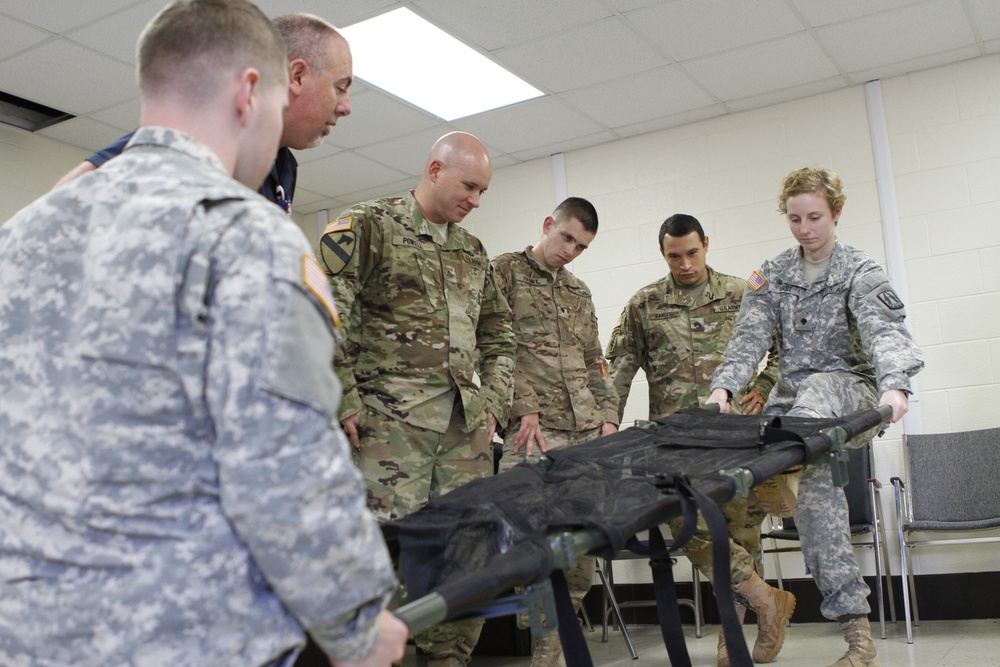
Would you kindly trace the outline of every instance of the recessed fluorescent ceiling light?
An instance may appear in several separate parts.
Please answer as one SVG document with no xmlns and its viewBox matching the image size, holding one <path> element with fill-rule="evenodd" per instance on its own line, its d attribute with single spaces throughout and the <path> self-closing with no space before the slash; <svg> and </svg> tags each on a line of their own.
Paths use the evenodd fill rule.
<svg viewBox="0 0 1000 667">
<path fill-rule="evenodd" d="M 354 72 L 358 77 L 448 121 L 541 96 L 542 92 L 404 7 L 340 30 L 349 42 L 353 54 Z"/>
</svg>

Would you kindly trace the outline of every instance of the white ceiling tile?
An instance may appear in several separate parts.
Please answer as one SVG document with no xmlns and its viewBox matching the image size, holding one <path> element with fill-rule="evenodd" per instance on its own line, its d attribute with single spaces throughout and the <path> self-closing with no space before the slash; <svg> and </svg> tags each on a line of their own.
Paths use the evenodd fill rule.
<svg viewBox="0 0 1000 667">
<path fill-rule="evenodd" d="M 405 174 L 377 163 L 351 152 L 346 151 L 324 159 L 310 162 L 301 166 L 298 172 L 297 185 L 316 192 L 354 192 L 369 187 L 371 183 L 392 182 L 405 178 Z"/>
<path fill-rule="evenodd" d="M 135 4 L 137 0 L 91 0 L 71 2 L 64 0 L 0 0 L 0 13 L 12 16 L 54 32 L 59 33 L 70 30 L 121 10 Z"/>
<path fill-rule="evenodd" d="M 416 0 L 416 6 L 437 25 L 459 38 L 471 40 L 487 51 L 493 51 L 500 48 L 533 40 L 612 16 L 611 12 L 596 0 L 492 0 L 480 3 L 474 11 L 469 11 L 469 0 Z"/>
<path fill-rule="evenodd" d="M 674 66 L 649 71 L 564 93 L 560 97 L 578 108 L 584 113 L 612 129 L 708 106 L 716 101 Z M 626 98 L 629 104 L 621 104 Z"/>
<path fill-rule="evenodd" d="M 539 145 L 545 145 L 600 131 L 601 127 L 561 101 L 551 97 L 543 97 L 459 120 L 452 124 L 458 128 L 472 133 L 488 144 L 498 147 L 501 151 L 512 154 Z"/>
<path fill-rule="evenodd" d="M 667 61 L 641 40 L 637 38 L 620 18 L 610 18 L 549 36 L 543 39 L 496 51 L 495 55 L 500 63 L 532 84 L 557 92 L 562 92 L 665 65 Z"/>
<path fill-rule="evenodd" d="M 338 27 L 344 27 L 401 6 L 402 3 L 395 0 L 366 0 L 362 3 L 355 0 L 295 0 L 294 4 L 286 0 L 258 0 L 254 3 L 268 16 L 272 18 L 294 12 L 312 14 L 320 17 Z"/>
<path fill-rule="evenodd" d="M 435 126 L 440 122 L 437 118 L 406 103 L 398 100 L 375 89 L 371 88 L 363 92 L 351 95 L 352 113 L 348 116 L 339 120 L 337 126 L 333 131 L 337 133 L 336 142 L 346 148 L 353 148 L 363 145 L 375 143 L 393 137 L 406 135 L 424 129 Z"/>
<path fill-rule="evenodd" d="M 550 156 L 556 153 L 563 153 L 590 147 L 606 143 L 617 138 L 615 134 L 609 131 L 603 131 L 590 135 L 577 136 L 549 144 L 538 145 L 513 153 L 514 157 L 522 161 L 527 161 Z"/>
<path fill-rule="evenodd" d="M 849 73 L 852 83 L 861 84 L 874 79 L 883 79 L 957 62 L 975 57 L 980 55 L 978 46 L 968 46 L 956 50 L 928 55 L 922 57 Z"/>
<path fill-rule="evenodd" d="M 137 96 L 133 98 L 99 111 L 91 112 L 88 116 L 103 123 L 107 124 L 125 131 L 130 131 L 139 125 L 141 106 L 140 98 Z"/>
<path fill-rule="evenodd" d="M 112 56 L 131 65 L 135 64 L 136 43 L 144 27 L 166 4 L 161 0 L 149 0 L 140 4 L 71 32 L 67 32 L 67 37 L 95 50 Z"/>
<path fill-rule="evenodd" d="M 1000 38 L 1000 5 L 994 0 L 967 0 L 967 4 L 971 11 L 975 27 L 981 39 L 985 41 L 994 40 Z"/>
<path fill-rule="evenodd" d="M 4 35 L 0 43 L 0 61 L 52 37 L 51 33 L 34 28 L 4 16 L 0 15 L 0 34 Z"/>
<path fill-rule="evenodd" d="M 783 0 L 756 0 L 752 2 L 734 2 L 730 0 L 699 0 L 695 2 L 660 3 L 625 15 L 637 33 L 675 60 L 680 61 L 729 50 L 803 30 L 804 27 Z"/>
<path fill-rule="evenodd" d="M 45 44 L 0 63 L 0 89 L 26 99 L 77 115 L 105 107 L 137 95 L 137 89 L 132 68 L 106 56 L 95 53 L 76 44 L 60 39 Z"/>
<path fill-rule="evenodd" d="M 736 112 L 760 108 L 815 95 L 817 95 L 844 87 L 844 81 L 842 77 L 837 76 L 815 81 L 781 90 L 755 95 L 745 98 L 727 101 L 726 105 L 731 111 Z"/>
<path fill-rule="evenodd" d="M 615 128 L 615 133 L 623 137 L 631 137 L 685 125 L 724 115 L 728 112 L 723 106 L 718 104 L 698 109 L 694 109 L 670 116 L 655 119 L 623 127 Z"/>
<path fill-rule="evenodd" d="M 815 80 L 829 78 L 839 73 L 808 33 L 803 32 L 791 36 L 721 54 L 704 57 L 684 63 L 685 69 L 712 93 L 724 101 L 738 99 L 801 85 Z"/>
<path fill-rule="evenodd" d="M 338 125 L 320 146 L 315 147 L 302 150 L 293 150 L 293 153 L 299 165 L 304 164 L 332 156 L 347 150 L 336 142 L 335 137 L 339 135 L 340 130 Z"/>
<path fill-rule="evenodd" d="M 446 126 L 437 126 L 409 135 L 357 148 L 355 152 L 382 164 L 391 165 L 396 169 L 405 173 L 419 176 L 422 172 L 428 154 L 436 140 L 451 129 Z"/>
<path fill-rule="evenodd" d="M 960 0 L 939 0 L 906 8 L 816 29 L 815 34 L 834 59 L 845 71 L 853 72 L 914 59 L 926 54 L 945 52 L 974 42 L 972 30 L 961 8 Z"/>
<path fill-rule="evenodd" d="M 122 136 L 122 132 L 118 129 L 86 117 L 71 119 L 38 131 L 37 134 L 43 135 L 59 141 L 82 148 L 92 152 L 104 147 Z"/>
<path fill-rule="evenodd" d="M 851 20 L 857 18 L 917 4 L 920 0 L 791 0 L 792 4 L 798 9 L 809 25 L 814 27 Z"/>
</svg>

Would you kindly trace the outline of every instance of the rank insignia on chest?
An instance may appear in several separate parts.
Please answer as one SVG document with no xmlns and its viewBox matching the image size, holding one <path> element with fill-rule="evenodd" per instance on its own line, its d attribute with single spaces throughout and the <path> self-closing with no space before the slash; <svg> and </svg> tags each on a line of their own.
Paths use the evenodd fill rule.
<svg viewBox="0 0 1000 667">
<path fill-rule="evenodd" d="M 746 282 L 749 287 L 755 291 L 758 291 L 765 286 L 767 282 L 763 275 L 755 270 L 750 277 L 746 279 Z"/>
</svg>

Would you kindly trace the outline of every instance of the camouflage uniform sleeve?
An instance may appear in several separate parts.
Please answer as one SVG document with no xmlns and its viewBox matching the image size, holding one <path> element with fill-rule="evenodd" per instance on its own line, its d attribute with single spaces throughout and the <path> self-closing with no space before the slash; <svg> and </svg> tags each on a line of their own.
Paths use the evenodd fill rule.
<svg viewBox="0 0 1000 667">
<path fill-rule="evenodd" d="M 778 323 L 778 312 L 769 283 L 765 279 L 763 285 L 756 290 L 750 289 L 744 291 L 739 315 L 731 338 L 726 348 L 725 359 L 716 370 L 712 378 L 710 389 L 723 388 L 730 392 L 731 397 L 735 398 L 739 391 L 754 374 L 760 361 L 773 342 L 773 335 Z M 766 276 L 766 266 L 753 275 Z"/>
<path fill-rule="evenodd" d="M 642 357 L 645 346 L 637 313 L 630 302 L 623 311 L 616 326 L 614 327 L 607 351 L 611 381 L 618 398 L 618 422 L 621 422 L 634 377 L 642 363 Z"/>
<path fill-rule="evenodd" d="M 879 394 L 892 389 L 897 389 L 910 393 L 911 389 L 909 377 L 920 371 L 924 364 L 922 352 L 916 345 L 904 324 L 905 308 L 883 271 L 872 262 L 873 266 L 860 272 L 854 279 L 849 295 L 848 307 L 855 317 L 862 342 L 871 355 L 875 367 Z"/>
<path fill-rule="evenodd" d="M 591 302 L 590 323 L 586 337 L 588 341 L 585 353 L 585 361 L 588 373 L 588 386 L 596 400 L 603 415 L 602 420 L 619 426 L 621 418 L 619 414 L 619 400 L 617 392 L 609 374 L 609 370 L 600 343 L 598 331 L 598 321 Z"/>
<path fill-rule="evenodd" d="M 357 336 L 360 323 L 360 308 L 356 303 L 357 297 L 378 261 L 381 247 L 381 226 L 372 223 L 369 210 L 363 206 L 357 206 L 344 212 L 333 222 L 328 225 L 321 238 L 316 255 L 330 279 L 330 284 L 337 307 L 342 315 L 346 341 L 336 351 L 333 362 L 334 370 L 343 390 L 338 418 L 342 419 L 361 411 L 362 404 L 354 371 L 360 348 Z"/>
<path fill-rule="evenodd" d="M 315 265 L 305 238 L 283 217 L 275 216 L 249 232 L 227 233 L 213 251 L 212 266 L 218 273 L 213 278 L 206 328 L 210 353 L 205 367 L 206 402 L 215 436 L 212 451 L 217 464 L 219 492 L 223 511 L 272 591 L 332 658 L 358 659 L 371 651 L 378 636 L 376 618 L 396 584 L 391 561 L 377 524 L 365 507 L 366 495 L 362 477 L 351 461 L 347 440 L 336 421 L 339 386 L 329 364 L 334 345 L 331 299 L 321 268 Z"/>
<path fill-rule="evenodd" d="M 500 288 L 492 266 L 488 263 L 479 318 L 477 325 L 477 348 L 479 356 L 480 395 L 487 409 L 497 420 L 499 424 L 507 424 L 513 398 L 513 379 L 516 351 L 516 344 L 513 331 L 511 310 Z"/>
<path fill-rule="evenodd" d="M 772 334 L 772 344 L 768 352 L 767 361 L 764 368 L 751 381 L 745 390 L 746 391 L 754 387 L 763 397 L 767 398 L 777 381 L 779 358 L 779 347 L 776 334 Z"/>
<path fill-rule="evenodd" d="M 532 384 L 526 379 L 522 367 L 517 364 L 516 359 L 513 371 L 513 389 L 511 407 L 506 422 L 500 422 L 508 425 L 515 420 L 525 415 L 540 412 L 539 400 Z M 499 293 L 500 292 L 510 306 L 514 281 L 509 256 L 499 256 L 491 261 Z M 512 311 L 512 328 L 514 315 Z"/>
</svg>

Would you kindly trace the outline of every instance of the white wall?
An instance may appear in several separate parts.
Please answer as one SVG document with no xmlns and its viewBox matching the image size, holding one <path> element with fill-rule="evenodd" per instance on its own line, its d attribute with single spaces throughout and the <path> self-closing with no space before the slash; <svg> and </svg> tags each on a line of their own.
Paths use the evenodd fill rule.
<svg viewBox="0 0 1000 667">
<path fill-rule="evenodd" d="M 859 86 L 806 99 L 702 122 L 566 154 L 569 194 L 588 198 L 596 205 L 602 222 L 595 242 L 575 263 L 575 270 L 593 290 L 604 345 L 625 302 L 639 288 L 667 272 L 655 240 L 661 220 L 680 211 L 700 218 L 710 239 L 709 263 L 719 271 L 747 276 L 761 261 L 792 245 L 791 235 L 776 208 L 780 181 L 791 169 L 822 164 L 840 172 L 848 198 L 838 231 L 839 238 L 886 263 L 864 89 Z M 882 81 L 907 276 L 911 327 L 927 358 L 927 367 L 919 376 L 924 432 L 947 432 L 1000 426 L 1000 275 L 1000 57 L 992 56 Z M 541 221 L 555 205 L 548 159 L 498 171 L 499 197 L 491 190 L 467 223 L 494 254 L 523 247 L 537 238 Z M 1000 571 L 1000 548 L 984 545 L 948 550 L 919 550 L 914 557 L 917 573 Z M 883 483 L 902 474 L 901 427 L 896 425 L 876 445 L 876 474 Z M 647 391 L 640 372 L 626 408 L 626 420 L 646 417 Z M 883 496 L 892 550 L 897 550 L 891 486 Z M 784 576 L 805 577 L 800 555 L 794 554 L 782 558 Z M 870 552 L 859 552 L 864 572 L 875 572 Z M 644 565 L 632 575 L 645 579 Z M 519 205 L 509 202 L 514 188 Z M 898 554 L 891 567 L 899 573 Z M 686 567 L 675 573 L 684 580 Z"/>
<path fill-rule="evenodd" d="M 5 222 L 19 210 L 49 190 L 60 177 L 87 157 L 89 153 L 79 148 L 0 123 L 0 223 Z"/>
</svg>

